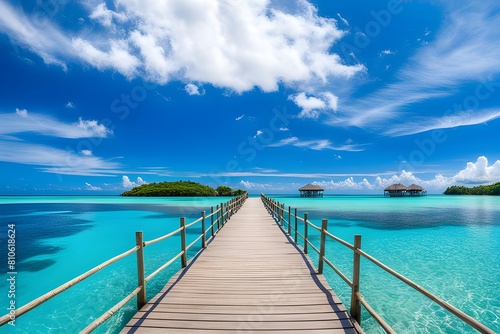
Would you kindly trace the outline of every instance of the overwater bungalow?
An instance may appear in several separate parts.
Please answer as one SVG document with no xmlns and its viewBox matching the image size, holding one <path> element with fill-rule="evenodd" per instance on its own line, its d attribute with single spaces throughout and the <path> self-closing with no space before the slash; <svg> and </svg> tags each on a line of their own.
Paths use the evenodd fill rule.
<svg viewBox="0 0 500 334">
<path fill-rule="evenodd" d="M 302 197 L 323 197 L 323 193 L 324 189 L 317 185 L 311 184 L 307 184 L 299 189 L 301 198 Z"/>
<path fill-rule="evenodd" d="M 384 196 L 387 197 L 408 197 L 425 196 L 427 195 L 427 191 L 419 185 L 413 184 L 408 187 L 407 187 L 400 183 L 396 184 L 391 185 L 384 189 Z"/>
<path fill-rule="evenodd" d="M 427 195 L 427 191 L 422 187 L 418 185 L 414 184 L 413 184 L 408 187 L 407 187 L 406 191 L 407 195 L 412 197 L 417 196 L 425 196 Z"/>
<path fill-rule="evenodd" d="M 392 197 L 404 197 L 406 194 L 407 187 L 400 183 L 396 184 L 391 185 L 384 189 L 384 196 L 387 197 L 387 196 Z"/>
</svg>

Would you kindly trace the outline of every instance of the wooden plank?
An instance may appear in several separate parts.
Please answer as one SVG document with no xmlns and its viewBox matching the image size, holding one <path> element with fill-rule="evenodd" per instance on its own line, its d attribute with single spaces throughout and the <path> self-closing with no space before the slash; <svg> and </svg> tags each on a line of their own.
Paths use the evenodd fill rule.
<svg viewBox="0 0 500 334">
<path fill-rule="evenodd" d="M 357 333 L 346 309 L 339 299 L 333 292 L 322 275 L 318 275 L 307 257 L 290 243 L 290 239 L 286 236 L 269 215 L 259 199 L 248 199 L 238 213 L 232 217 L 198 258 L 171 278 L 162 291 L 145 305 L 133 318 L 122 331 L 122 333 L 150 333 L 154 332 L 183 333 L 228 333 L 238 331 L 251 331 L 255 333 L 285 332 L 290 333 L 308 332 L 315 333 Z"/>
</svg>

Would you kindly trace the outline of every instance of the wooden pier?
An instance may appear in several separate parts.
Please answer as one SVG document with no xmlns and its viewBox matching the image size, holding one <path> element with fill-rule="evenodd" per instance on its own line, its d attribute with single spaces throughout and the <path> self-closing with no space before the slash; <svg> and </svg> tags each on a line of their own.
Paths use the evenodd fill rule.
<svg viewBox="0 0 500 334">
<path fill-rule="evenodd" d="M 213 240 L 188 266 L 175 275 L 158 295 L 143 306 L 122 331 L 122 333 L 178 332 L 215 333 L 245 332 L 260 333 L 278 332 L 295 333 L 309 332 L 318 333 L 359 333 L 342 303 L 329 287 L 323 276 L 318 274 L 305 255 L 280 228 L 266 210 L 260 198 L 249 198 L 245 203 Z"/>
</svg>

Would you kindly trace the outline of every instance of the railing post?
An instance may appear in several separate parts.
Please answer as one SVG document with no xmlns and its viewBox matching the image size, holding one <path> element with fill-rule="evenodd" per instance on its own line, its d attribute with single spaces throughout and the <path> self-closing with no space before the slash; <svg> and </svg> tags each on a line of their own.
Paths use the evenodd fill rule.
<svg viewBox="0 0 500 334">
<path fill-rule="evenodd" d="M 206 248 L 206 240 L 205 223 L 205 211 L 202 211 L 201 215 L 202 217 L 201 225 L 202 231 L 202 248 Z"/>
<path fill-rule="evenodd" d="M 361 248 L 361 235 L 354 235 L 354 253 L 353 270 L 352 291 L 351 298 L 350 313 L 353 319 L 355 319 L 361 325 L 361 305 L 357 295 L 359 291 L 360 286 L 360 254 L 356 251 Z"/>
<path fill-rule="evenodd" d="M 211 236 L 214 237 L 214 217 L 213 212 L 214 214 L 214 209 L 212 205 L 211 208 L 211 217 L 210 215 L 211 219 Z"/>
<path fill-rule="evenodd" d="M 308 225 L 307 221 L 308 217 L 308 213 L 304 213 L 304 254 L 308 254 Z M 297 222 L 297 217 L 296 219 L 296 224 Z M 296 211 L 298 210 L 296 209 L 295 209 Z"/>
<path fill-rule="evenodd" d="M 224 207 L 224 203 L 222 203 L 220 204 L 221 212 L 221 227 L 223 227 L 225 223 L 225 218 Z"/>
<path fill-rule="evenodd" d="M 289 223 L 291 222 L 289 222 L 287 231 L 289 236 L 291 236 L 291 226 L 293 226 Z"/>
<path fill-rule="evenodd" d="M 325 251 L 325 246 L 326 238 L 325 231 L 327 231 L 327 227 L 328 221 L 327 219 L 323 219 L 322 222 L 321 234 L 320 249 L 319 259 L 318 268 L 318 273 L 321 274 L 323 273 L 323 267 Z"/>
<path fill-rule="evenodd" d="M 295 231 L 294 232 L 294 239 L 296 245 L 298 241 L 298 223 L 297 219 L 295 219 L 294 224 Z"/>
<path fill-rule="evenodd" d="M 290 224 L 291 218 L 291 208 L 292 207 L 288 206 L 288 224 Z M 284 224 L 283 225 L 284 227 Z"/>
<path fill-rule="evenodd" d="M 217 223 L 217 233 L 220 229 L 220 216 L 219 205 L 216 205 L 216 209 L 217 215 L 216 213 L 217 219 L 216 218 Z"/>
<path fill-rule="evenodd" d="M 136 253 L 137 257 L 138 284 L 138 287 L 142 287 L 137 296 L 137 306 L 139 311 L 146 303 L 146 287 L 145 276 L 144 255 L 144 251 L 143 232 L 136 232 L 136 245 L 139 247 Z"/>
<path fill-rule="evenodd" d="M 187 261 L 186 242 L 186 235 L 185 218 L 183 217 L 181 218 L 180 219 L 180 227 L 182 228 L 181 233 L 181 248 L 183 253 L 181 257 L 182 267 L 183 268 L 185 268 L 187 265 Z"/>
</svg>

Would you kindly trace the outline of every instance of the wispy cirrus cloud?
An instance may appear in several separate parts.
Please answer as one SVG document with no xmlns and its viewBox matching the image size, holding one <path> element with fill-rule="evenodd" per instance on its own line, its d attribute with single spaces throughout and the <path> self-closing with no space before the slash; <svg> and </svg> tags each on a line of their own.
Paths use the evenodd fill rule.
<svg viewBox="0 0 500 334">
<path fill-rule="evenodd" d="M 367 95 L 345 100 L 341 112 L 330 116 L 329 124 L 372 128 L 393 136 L 422 132 L 432 129 L 476 124 L 497 118 L 497 112 L 479 107 L 466 111 L 454 111 L 422 108 L 421 104 L 428 101 L 435 101 L 456 96 L 459 103 L 466 97 L 460 90 L 471 82 L 479 84 L 500 74 L 500 41 L 493 27 L 500 26 L 500 7 L 496 1 L 490 0 L 477 3 L 462 1 L 438 1 L 446 15 L 446 19 L 433 41 L 419 48 L 397 74 L 394 81 Z M 405 128 L 415 127 L 415 131 L 396 131 L 386 130 L 396 125 Z M 389 54 L 390 50 L 386 50 L 382 54 Z"/>
<path fill-rule="evenodd" d="M 67 175 L 96 176 L 111 176 L 121 172 L 122 167 L 119 163 L 92 156 L 82 155 L 75 152 L 62 150 L 45 145 L 0 140 L 0 161 L 4 162 L 21 164 L 32 165 L 44 172 Z"/>
<path fill-rule="evenodd" d="M 37 133 L 42 135 L 73 139 L 82 138 L 98 137 L 103 138 L 113 135 L 113 131 L 109 129 L 104 125 L 95 120 L 85 120 L 81 117 L 77 122 L 71 123 L 65 123 L 43 114 L 29 112 L 25 109 L 17 108 L 15 113 L 4 113 L 0 114 L 0 124 L 3 124 L 0 128 L 0 135 L 6 135 L 24 133 Z"/>
<path fill-rule="evenodd" d="M 300 140 L 296 137 L 290 137 L 281 140 L 275 143 L 268 145 L 270 147 L 275 147 L 292 146 L 320 151 L 323 150 L 346 151 L 355 152 L 359 152 L 364 150 L 363 145 L 358 145 L 350 143 L 347 143 L 343 145 L 334 145 L 331 141 L 327 139 L 309 140 Z"/>
</svg>

